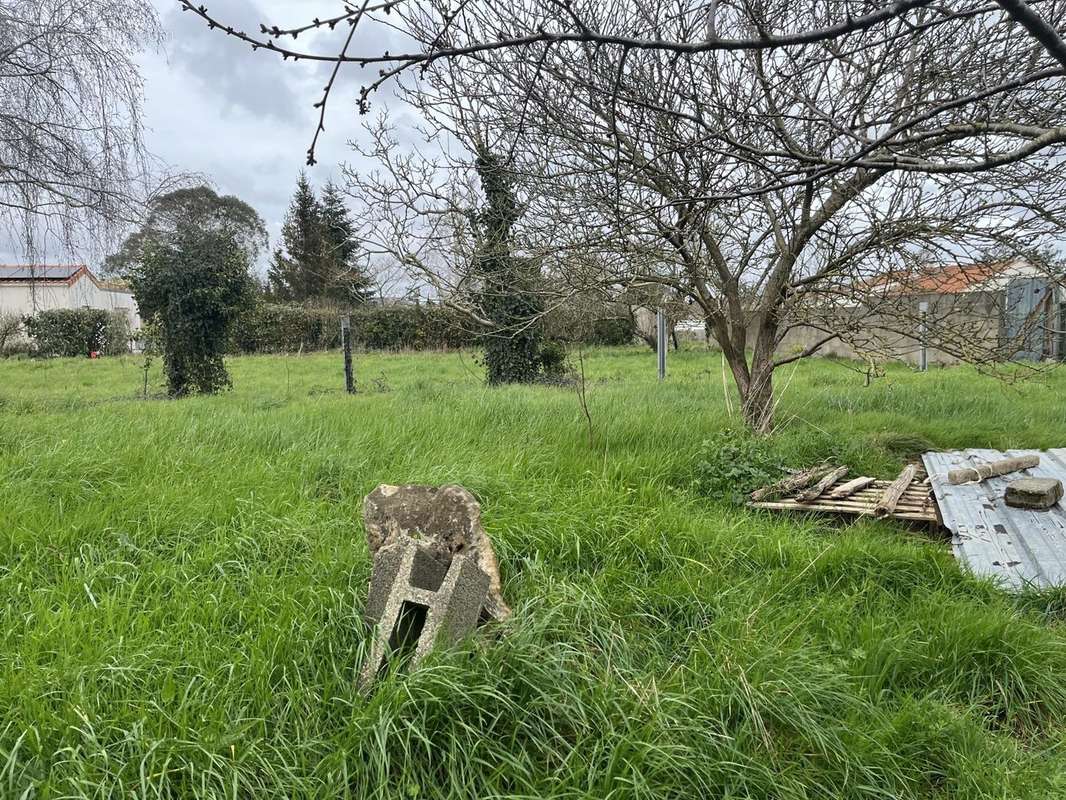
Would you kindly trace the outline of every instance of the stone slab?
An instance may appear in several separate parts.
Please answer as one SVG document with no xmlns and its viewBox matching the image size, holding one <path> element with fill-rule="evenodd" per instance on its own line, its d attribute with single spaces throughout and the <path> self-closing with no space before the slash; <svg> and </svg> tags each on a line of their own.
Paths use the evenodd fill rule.
<svg viewBox="0 0 1066 800">
<path fill-rule="evenodd" d="M 1005 501 L 1009 506 L 1035 510 L 1047 510 L 1056 505 L 1063 498 L 1063 485 L 1060 480 L 1052 478 L 1024 478 L 1009 482 L 1005 494 Z"/>
<path fill-rule="evenodd" d="M 404 538 L 414 539 L 435 555 L 442 562 L 449 563 L 454 556 L 462 554 L 471 557 L 480 570 L 489 576 L 490 582 L 484 609 L 486 618 L 501 621 L 510 616 L 510 610 L 503 598 L 498 564 L 492 542 L 482 525 L 480 505 L 469 491 L 458 485 L 431 486 L 414 484 L 395 485 L 381 484 L 364 499 L 363 516 L 370 553 L 375 554 L 382 548 Z"/>
</svg>

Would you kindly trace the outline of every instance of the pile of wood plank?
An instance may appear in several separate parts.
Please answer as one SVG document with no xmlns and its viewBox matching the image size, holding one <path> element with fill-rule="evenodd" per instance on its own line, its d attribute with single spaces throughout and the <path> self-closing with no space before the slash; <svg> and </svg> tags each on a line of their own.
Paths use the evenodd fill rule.
<svg viewBox="0 0 1066 800">
<path fill-rule="evenodd" d="M 752 492 L 750 506 L 759 508 L 872 516 L 938 524 L 938 512 L 923 470 L 916 464 L 907 465 L 894 481 L 886 481 L 864 476 L 847 479 L 848 467 L 823 464 L 793 473 L 776 483 Z"/>
</svg>

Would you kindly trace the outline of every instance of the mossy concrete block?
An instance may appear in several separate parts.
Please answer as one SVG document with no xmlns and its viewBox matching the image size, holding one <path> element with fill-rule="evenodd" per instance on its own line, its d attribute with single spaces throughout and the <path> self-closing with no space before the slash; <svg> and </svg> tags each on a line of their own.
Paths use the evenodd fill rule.
<svg viewBox="0 0 1066 800">
<path fill-rule="evenodd" d="M 410 667 L 415 667 L 436 644 L 452 644 L 473 631 L 478 624 L 490 585 L 490 577 L 478 567 L 473 554 L 455 554 L 449 563 L 442 560 L 438 552 L 401 534 L 375 553 L 365 618 L 375 628 L 371 651 L 361 673 L 360 682 L 364 689 L 370 686 L 391 657 L 407 658 Z"/>
<path fill-rule="evenodd" d="M 1006 504 L 1013 507 L 1037 510 L 1045 510 L 1049 509 L 1059 502 L 1063 496 L 1063 485 L 1060 480 L 1052 478 L 1024 478 L 1010 482 L 1007 487 L 1005 497 Z"/>
<path fill-rule="evenodd" d="M 363 515 L 369 549 L 372 554 L 402 538 L 412 538 L 443 562 L 450 563 L 453 556 L 463 554 L 473 559 L 476 566 L 490 578 L 490 586 L 486 597 L 485 614 L 496 621 L 504 621 L 511 613 L 502 596 L 499 568 L 491 539 L 482 524 L 480 505 L 470 492 L 458 485 L 433 486 L 412 484 L 398 486 L 382 484 L 364 499 Z"/>
</svg>

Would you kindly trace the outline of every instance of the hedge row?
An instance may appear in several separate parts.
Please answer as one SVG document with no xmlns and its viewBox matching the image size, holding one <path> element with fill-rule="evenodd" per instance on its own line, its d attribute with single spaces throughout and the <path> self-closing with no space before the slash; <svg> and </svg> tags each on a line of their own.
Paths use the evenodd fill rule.
<svg viewBox="0 0 1066 800">
<path fill-rule="evenodd" d="M 477 338 L 459 314 L 440 306 L 366 306 L 351 311 L 351 334 L 353 347 L 375 350 L 423 349 L 452 349 L 475 345 Z M 336 348 L 340 346 L 340 319 L 342 312 L 335 309 L 310 308 L 272 304 L 258 304 L 241 318 L 233 332 L 231 350 L 241 353 L 267 353 Z"/>
<path fill-rule="evenodd" d="M 42 311 L 23 320 L 25 330 L 32 342 L 32 351 L 34 355 L 45 357 L 59 356 L 68 357 L 87 357 L 94 352 L 106 355 L 117 355 L 129 352 L 130 332 L 126 316 L 123 312 L 84 308 L 80 309 L 57 309 Z"/>
<path fill-rule="evenodd" d="M 353 347 L 369 350 L 415 350 L 454 349 L 480 346 L 479 336 L 474 326 L 459 313 L 445 307 L 433 305 L 365 306 L 351 311 L 351 331 Z M 241 317 L 231 336 L 231 353 L 275 353 L 330 349 L 340 347 L 340 310 L 260 303 Z M 587 344 L 617 345 L 630 343 L 634 336 L 633 324 L 628 318 L 607 318 L 582 326 L 581 341 Z M 555 320 L 547 318 L 545 335 L 548 340 L 575 341 L 575 331 L 554 325 Z"/>
<path fill-rule="evenodd" d="M 366 306 L 350 311 L 353 347 L 370 350 L 415 350 L 454 349 L 480 346 L 478 332 L 459 313 L 445 307 L 432 305 L 406 306 Z M 277 353 L 330 349 L 340 347 L 340 310 L 260 303 L 241 316 L 231 335 L 230 351 L 234 353 Z M 129 352 L 130 331 L 123 313 L 92 309 L 57 309 L 42 312 L 21 321 L 32 342 L 32 352 L 39 356 L 87 357 L 92 352 L 113 355 Z M 545 320 L 545 337 L 551 341 L 577 341 L 593 345 L 618 345 L 631 343 L 634 336 L 632 321 L 624 316 L 584 321 L 579 324 L 549 315 Z"/>
</svg>

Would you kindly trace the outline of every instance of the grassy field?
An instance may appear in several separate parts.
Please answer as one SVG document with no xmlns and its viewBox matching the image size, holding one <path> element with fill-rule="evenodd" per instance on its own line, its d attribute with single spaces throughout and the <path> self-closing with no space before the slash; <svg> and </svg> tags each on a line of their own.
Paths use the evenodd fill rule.
<svg viewBox="0 0 1066 800">
<path fill-rule="evenodd" d="M 672 357 L 669 382 L 657 385 L 652 354 L 636 349 L 595 351 L 586 357 L 592 441 L 573 388 L 486 388 L 469 355 L 431 354 L 357 357 L 361 394 L 345 396 L 337 354 L 235 359 L 233 392 L 217 397 L 162 401 L 155 371 L 145 401 L 139 359 L 0 362 L 0 797 L 761 798 L 1053 798 L 1066 794 L 1066 644 L 1063 593 L 1013 598 L 961 573 L 941 539 L 891 523 L 808 519 L 751 512 L 706 489 L 707 440 L 734 423 L 719 357 L 698 351 Z M 362 698 L 353 685 L 368 638 L 360 619 L 370 567 L 360 517 L 362 497 L 380 482 L 462 483 L 480 497 L 515 613 L 496 639 L 476 638 Z M 784 371 L 773 457 L 791 466 L 829 455 L 887 478 L 919 446 L 1060 447 L 1066 439 L 1066 375 L 1011 388 L 963 369 L 919 375 L 898 367 L 869 387 L 844 363 L 819 360 Z"/>
</svg>

